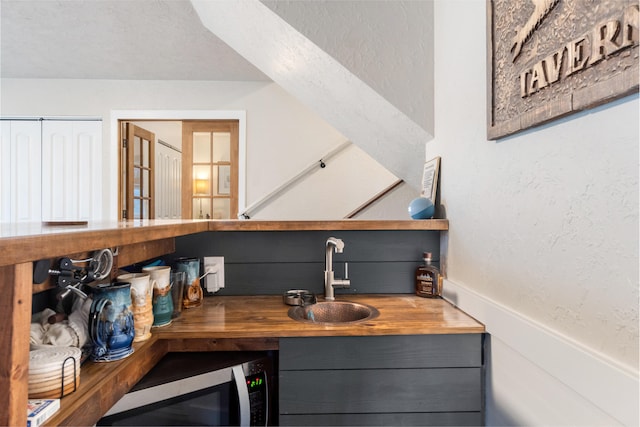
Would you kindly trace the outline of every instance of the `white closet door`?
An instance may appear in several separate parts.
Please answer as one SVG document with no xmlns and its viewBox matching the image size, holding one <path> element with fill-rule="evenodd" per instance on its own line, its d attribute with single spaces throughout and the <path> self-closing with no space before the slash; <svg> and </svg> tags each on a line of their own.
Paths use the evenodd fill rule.
<svg viewBox="0 0 640 427">
<path fill-rule="evenodd" d="M 181 172 L 182 161 L 180 152 L 173 148 L 160 143 L 156 142 L 155 150 L 155 219 L 181 219 L 181 193 L 182 189 L 181 182 L 182 177 Z"/>
<path fill-rule="evenodd" d="M 0 223 L 5 222 L 9 222 L 11 218 L 11 189 L 10 185 L 11 181 L 11 154 L 10 150 L 11 144 L 11 121 L 0 121 L 0 205 Z"/>
<path fill-rule="evenodd" d="M 33 120 L 3 120 L 0 145 L 0 222 L 39 222 L 41 218 L 41 126 L 39 121 Z"/>
<path fill-rule="evenodd" d="M 102 121 L 64 121 L 44 120 L 42 126 L 42 174 L 43 179 L 42 192 L 42 221 L 76 221 L 101 219 L 102 183 Z"/>
</svg>

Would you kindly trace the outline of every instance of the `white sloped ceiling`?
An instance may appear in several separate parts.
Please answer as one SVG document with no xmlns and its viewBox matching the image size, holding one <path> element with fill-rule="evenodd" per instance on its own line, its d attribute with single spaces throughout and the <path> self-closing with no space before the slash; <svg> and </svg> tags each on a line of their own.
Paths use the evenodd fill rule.
<svg viewBox="0 0 640 427">
<path fill-rule="evenodd" d="M 349 139 L 394 174 L 419 191 L 424 159 L 425 143 L 432 139 L 432 133 L 424 129 L 432 123 L 431 97 L 429 91 L 432 74 L 424 76 L 425 82 L 410 82 L 417 77 L 411 71 L 403 85 L 397 83 L 403 76 L 403 70 L 412 70 L 412 63 L 400 65 L 395 57 L 387 60 L 378 54 L 377 69 L 364 67 L 373 60 L 347 61 L 350 53 L 376 48 L 386 36 L 380 33 L 374 40 L 364 40 L 359 46 L 350 46 L 347 40 L 341 48 L 336 41 L 337 35 L 324 38 L 324 44 L 333 46 L 333 54 L 328 53 L 263 3 L 257 0 L 242 0 L 215 2 L 204 0 L 191 0 L 203 24 L 208 29 L 275 82 L 317 113 Z M 414 115 L 419 108 L 427 117 L 419 124 L 386 97 L 394 99 L 396 86 L 405 91 L 414 84 L 424 89 L 395 98 L 396 103 Z M 424 40 L 406 40 L 417 49 L 415 55 L 431 55 Z M 369 2 L 345 2 L 343 6 L 353 15 L 357 15 L 357 8 L 369 8 Z M 424 19 L 401 8 L 398 16 L 409 21 Z M 294 13 L 290 9 L 291 15 L 313 20 L 314 13 L 307 14 L 303 8 Z M 399 44 L 395 35 L 389 34 L 392 38 L 384 49 L 392 49 Z M 417 95 L 430 97 L 413 106 L 410 100 Z M 325 34 L 341 23 L 337 21 L 334 26 L 324 26 Z M 325 2 L 300 2 L 296 7 Z M 391 10 L 382 8 L 375 13 L 385 15 Z M 365 20 L 370 35 L 372 22 Z M 431 20 L 427 15 L 425 25 L 430 28 Z M 422 66 L 429 68 L 428 61 L 421 61 Z M 412 2 L 389 2 L 398 5 Z M 398 27 L 395 22 L 389 29 Z M 337 60 L 333 55 L 341 57 L 342 61 Z M 395 76 L 391 79 L 386 72 Z M 354 72 L 349 67 L 358 68 Z"/>
</svg>

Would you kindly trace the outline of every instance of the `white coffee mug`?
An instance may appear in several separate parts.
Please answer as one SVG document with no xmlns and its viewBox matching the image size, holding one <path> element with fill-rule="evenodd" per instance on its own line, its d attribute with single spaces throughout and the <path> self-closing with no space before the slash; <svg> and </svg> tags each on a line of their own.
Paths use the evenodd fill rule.
<svg viewBox="0 0 640 427">
<path fill-rule="evenodd" d="M 155 281 L 154 289 L 163 290 L 170 286 L 170 280 L 171 266 L 149 266 L 147 267 L 143 267 L 142 270 L 144 273 L 148 273 L 150 275 L 150 279 Z"/>
<path fill-rule="evenodd" d="M 131 296 L 133 305 L 139 308 L 143 308 L 146 304 L 147 299 L 151 300 L 153 293 L 153 288 L 155 285 L 155 281 L 151 280 L 150 274 L 146 273 L 130 273 L 117 276 L 118 281 L 127 282 L 131 283 Z"/>
</svg>

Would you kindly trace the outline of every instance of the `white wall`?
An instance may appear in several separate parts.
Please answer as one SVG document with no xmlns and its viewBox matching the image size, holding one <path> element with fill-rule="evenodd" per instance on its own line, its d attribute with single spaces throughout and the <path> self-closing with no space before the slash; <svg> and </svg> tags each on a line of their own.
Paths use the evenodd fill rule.
<svg viewBox="0 0 640 427">
<path fill-rule="evenodd" d="M 105 218 L 115 218 L 117 206 L 115 201 L 108 198 L 116 186 L 116 162 L 109 147 L 116 136 L 111 135 L 109 123 L 111 110 L 245 110 L 247 117 L 246 204 L 250 205 L 315 161 L 331 149 L 345 141 L 345 137 L 275 84 L 266 82 L 137 81 L 107 80 L 1 79 L 1 116 L 90 116 L 103 118 L 104 160 L 109 167 L 104 168 Z M 366 197 L 359 186 L 352 187 L 339 181 L 339 176 L 326 174 L 322 184 L 339 192 L 351 193 L 353 198 Z M 361 154 L 351 168 L 363 175 L 385 173 L 378 164 L 367 156 Z M 291 206 L 299 204 L 300 198 L 292 198 L 285 201 Z M 371 188 L 366 191 L 372 195 L 381 188 Z M 316 192 L 308 189 L 307 194 Z"/>
<path fill-rule="evenodd" d="M 368 160 L 360 158 L 367 155 L 352 143 L 346 147 L 341 153 L 325 162 L 325 168 L 316 167 L 297 184 L 287 189 L 285 197 L 277 197 L 268 205 L 251 218 L 293 220 L 303 218 L 311 220 L 323 220 L 343 218 L 347 214 L 358 208 L 366 200 L 354 197 L 352 193 L 339 191 L 341 187 L 348 186 L 357 194 L 367 194 L 369 199 L 376 194 L 371 192 L 372 188 L 384 189 L 397 179 L 394 175 L 387 171 L 382 166 L 371 164 L 379 171 L 375 174 L 363 175 L 359 169 L 351 167 Z M 405 205 L 405 213 L 402 219 L 410 219 L 406 211 L 407 201 Z M 327 179 L 331 179 L 332 185 L 322 185 Z M 291 204 L 290 200 L 296 200 L 299 202 Z M 377 219 L 390 217 L 381 215 Z M 314 189 L 313 193 L 308 193 L 310 188 Z"/>
<path fill-rule="evenodd" d="M 134 121 L 132 123 L 155 134 L 156 141 L 160 140 L 165 143 L 173 147 L 178 151 L 182 150 L 182 121 Z"/>
<path fill-rule="evenodd" d="M 486 0 L 435 0 L 435 140 L 426 144 L 426 158 L 441 156 L 441 199 L 451 226 L 442 243 L 447 257 L 448 297 L 485 324 L 492 335 L 487 388 L 487 424 L 492 425 L 587 425 L 638 424 L 638 178 L 639 104 L 637 95 L 498 141 L 486 140 Z M 531 331 L 540 330 L 545 339 L 536 340 Z M 490 313 L 504 310 L 508 315 L 496 317 Z M 539 347 L 526 345 L 531 342 L 540 343 Z"/>
</svg>

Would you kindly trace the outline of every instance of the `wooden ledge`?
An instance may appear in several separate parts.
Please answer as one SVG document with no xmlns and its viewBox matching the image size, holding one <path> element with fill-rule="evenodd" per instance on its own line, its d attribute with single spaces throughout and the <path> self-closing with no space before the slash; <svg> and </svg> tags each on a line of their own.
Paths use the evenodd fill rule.
<svg viewBox="0 0 640 427">
<path fill-rule="evenodd" d="M 345 219 L 343 220 L 327 220 L 323 221 L 305 220 L 284 220 L 280 221 L 268 220 L 210 220 L 209 225 L 209 231 L 304 231 L 359 230 L 425 230 L 444 231 L 448 230 L 449 223 L 447 219 L 413 220 L 367 220 Z"/>
<path fill-rule="evenodd" d="M 88 251 L 139 244 L 191 234 L 209 231 L 301 231 L 348 230 L 393 230 L 440 231 L 448 230 L 448 219 L 432 219 L 430 220 L 347 220 L 325 221 L 274 221 L 252 220 L 141 220 L 114 222 L 100 222 L 77 226 L 47 226 L 40 224 L 0 224 L 0 251 L 3 255 L 0 259 L 0 266 L 18 264 L 42 259 L 58 257 Z"/>
<path fill-rule="evenodd" d="M 128 221 L 108 223 L 90 223 L 85 226 L 59 226 L 49 227 L 39 224 L 0 224 L 0 251 L 3 255 L 0 259 L 0 266 L 16 264 L 42 259 L 58 257 L 86 251 L 92 251 L 107 248 L 115 248 L 126 245 L 143 244 L 147 242 L 208 231 L 209 226 L 207 221 L 174 221 L 149 220 L 145 221 Z"/>
</svg>

